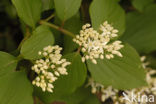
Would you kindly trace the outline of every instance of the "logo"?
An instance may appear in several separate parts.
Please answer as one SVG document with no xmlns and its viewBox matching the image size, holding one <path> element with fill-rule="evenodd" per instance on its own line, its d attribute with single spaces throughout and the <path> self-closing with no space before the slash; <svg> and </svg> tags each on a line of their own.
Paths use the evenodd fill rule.
<svg viewBox="0 0 156 104">
<path fill-rule="evenodd" d="M 154 95 L 147 95 L 149 96 L 145 95 L 141 95 L 140 93 L 136 94 L 133 93 L 135 92 L 131 92 L 130 96 L 128 96 L 124 91 L 123 93 L 123 100 L 126 100 L 131 103 L 134 102 L 141 103 L 145 103 L 146 101 L 146 103 L 150 102 L 154 102 Z"/>
</svg>

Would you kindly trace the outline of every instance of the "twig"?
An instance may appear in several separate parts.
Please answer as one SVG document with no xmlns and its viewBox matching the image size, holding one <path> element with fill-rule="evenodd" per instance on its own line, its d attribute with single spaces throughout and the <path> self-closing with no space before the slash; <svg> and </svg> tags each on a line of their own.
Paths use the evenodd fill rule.
<svg viewBox="0 0 156 104">
<path fill-rule="evenodd" d="M 47 18 L 43 21 L 48 21 L 54 17 L 56 15 L 54 14 L 51 15 Z"/>
<path fill-rule="evenodd" d="M 20 50 L 20 49 L 25 41 L 28 39 L 31 34 L 30 35 L 29 29 L 30 28 L 26 27 L 26 35 L 19 45 L 17 49 Z"/>
<path fill-rule="evenodd" d="M 56 25 L 45 21 L 44 20 L 40 20 L 39 23 L 42 24 L 46 25 L 59 31 L 73 38 L 76 36 L 71 32 Z"/>
</svg>

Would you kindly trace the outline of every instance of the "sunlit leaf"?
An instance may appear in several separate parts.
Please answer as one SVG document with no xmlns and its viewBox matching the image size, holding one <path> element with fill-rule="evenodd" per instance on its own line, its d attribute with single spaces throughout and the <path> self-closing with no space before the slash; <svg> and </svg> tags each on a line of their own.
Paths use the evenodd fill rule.
<svg viewBox="0 0 156 104">
<path fill-rule="evenodd" d="M 100 58 L 97 62 L 97 64 L 94 64 L 90 61 L 87 62 L 89 71 L 90 71 L 93 78 L 98 82 L 104 85 L 104 86 L 108 86 L 110 85 L 114 87 L 114 88 L 121 89 L 129 89 L 139 87 L 145 85 L 146 85 L 145 77 L 145 73 L 141 63 L 140 58 L 137 53 L 132 47 L 127 44 L 121 50 L 122 55 L 123 53 L 123 57 L 119 57 L 117 56 L 114 58 L 109 60 L 107 59 L 100 60 Z"/>
<path fill-rule="evenodd" d="M 125 15 L 124 11 L 120 6 L 115 0 L 93 0 L 92 4 L 91 2 L 90 11 L 91 21 L 94 28 L 97 29 L 99 28 L 100 24 L 101 24 L 106 21 L 108 21 L 108 23 L 112 24 L 114 28 L 115 28 L 119 30 L 119 33 L 120 35 L 124 32 L 125 28 Z"/>
<path fill-rule="evenodd" d="M 81 0 L 54 0 L 55 8 L 56 8 L 56 12 L 59 18 L 63 21 L 64 21 L 70 18 L 75 15 L 78 11 L 79 7 L 80 9 Z"/>
<path fill-rule="evenodd" d="M 28 25 L 32 27 L 35 27 L 36 22 L 40 19 L 41 12 L 42 8 L 42 1 L 40 0 L 12 0 L 12 2 L 14 5 L 17 11 L 19 17 Z"/>
<path fill-rule="evenodd" d="M 33 34 L 30 38 L 25 41 L 21 48 L 21 53 L 25 59 L 29 59 L 34 60 L 40 58 L 40 56 L 38 54 L 39 50 L 40 51 L 45 47 L 49 45 L 53 45 L 54 43 L 54 38 L 52 33 L 49 28 L 43 25 L 42 25 L 37 28 L 36 29 L 33 33 Z"/>
</svg>

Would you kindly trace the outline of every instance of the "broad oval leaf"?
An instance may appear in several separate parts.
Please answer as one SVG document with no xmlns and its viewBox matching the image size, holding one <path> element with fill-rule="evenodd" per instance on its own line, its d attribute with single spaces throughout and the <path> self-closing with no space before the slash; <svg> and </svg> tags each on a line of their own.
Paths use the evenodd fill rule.
<svg viewBox="0 0 156 104">
<path fill-rule="evenodd" d="M 0 51 L 0 77 L 1 77 L 11 72 L 15 71 L 17 64 L 17 59 L 13 56 L 7 53 L 3 52 Z"/>
<path fill-rule="evenodd" d="M 59 18 L 63 21 L 64 21 L 70 18 L 75 15 L 78 11 L 78 9 L 79 9 L 81 4 L 81 0 L 54 0 L 55 8 L 56 8 L 56 12 Z"/>
<path fill-rule="evenodd" d="M 3 104 L 33 104 L 33 99 L 32 94 L 33 90 L 31 84 L 28 80 L 26 74 L 23 72 L 15 72 L 11 73 L 6 75 L 7 76 L 0 77 L 0 103 Z"/>
<path fill-rule="evenodd" d="M 147 11 L 141 14 L 136 12 L 132 12 L 127 14 L 127 28 L 123 36 L 122 35 L 122 40 L 127 42 L 133 46 L 138 52 L 143 53 L 149 53 L 155 50 L 156 50 L 156 28 L 155 30 L 156 24 L 156 12 L 152 12 L 156 10 L 156 5 L 154 5 L 150 7 L 145 10 Z"/>
<path fill-rule="evenodd" d="M 110 86 L 110 85 L 114 87 L 114 88 L 121 89 L 129 89 L 139 87 L 145 85 L 146 85 L 145 77 L 145 73 L 141 63 L 140 58 L 137 53 L 132 47 L 127 44 L 121 50 L 122 55 L 123 53 L 123 57 L 119 57 L 117 56 L 114 58 L 109 60 L 107 59 L 100 60 L 100 58 L 97 62 L 98 64 L 96 65 L 94 64 L 90 61 L 87 62 L 89 70 L 90 71 L 93 78 L 98 82 L 104 85 L 105 86 Z"/>
<path fill-rule="evenodd" d="M 85 100 L 80 103 L 82 104 L 101 104 L 101 103 L 97 97 L 96 95 L 92 95 L 90 92 L 90 96 L 88 96 Z"/>
<path fill-rule="evenodd" d="M 38 52 L 44 48 L 46 46 L 55 44 L 54 43 L 54 38 L 52 33 L 47 26 L 42 25 L 37 28 L 36 29 L 33 33 L 33 34 L 29 39 L 25 41 L 21 48 L 21 52 L 22 56 L 26 59 L 34 60 L 40 58 L 40 55 L 39 57 Z"/>
<path fill-rule="evenodd" d="M 85 82 L 87 71 L 86 67 L 84 63 L 82 63 L 80 54 L 78 53 L 71 53 L 64 56 L 64 58 L 66 58 L 70 63 L 71 61 L 71 66 L 70 64 L 67 68 L 69 74 L 65 76 L 61 76 L 57 82 L 56 80 L 56 87 L 54 91 L 58 92 L 58 91 L 66 93 L 71 93 L 73 92 Z M 69 90 L 65 90 L 62 88 L 65 88 Z M 63 85 L 65 86 L 62 86 Z"/>
<path fill-rule="evenodd" d="M 65 102 L 67 104 L 101 104 L 99 100 L 95 94 L 94 96 L 91 92 L 91 89 L 89 88 L 83 87 L 78 88 L 74 93 L 73 93 L 67 96 L 64 96 L 58 99 L 57 101 Z"/>
<path fill-rule="evenodd" d="M 68 73 L 68 75 L 64 76 L 60 76 L 58 80 L 55 82 L 54 83 L 54 92 L 52 93 L 42 92 L 41 90 L 37 89 L 36 90 L 36 95 L 40 97 L 39 98 L 43 100 L 44 102 L 49 103 L 56 100 L 61 97 L 64 96 L 68 95 L 74 92 L 78 87 L 82 86 L 82 85 L 85 81 L 87 73 L 87 71 L 86 67 L 84 63 L 82 63 L 81 58 L 81 56 L 77 53 L 70 53 L 72 54 L 68 54 L 64 56 L 68 61 L 72 63 L 72 64 L 67 67 Z"/>
<path fill-rule="evenodd" d="M 87 88 L 81 87 L 79 88 L 73 93 L 67 96 L 64 96 L 57 100 L 60 101 L 65 102 L 67 104 L 83 104 L 81 102 L 85 100 L 87 97 L 91 95 L 90 90 Z"/>
<path fill-rule="evenodd" d="M 119 33 L 120 35 L 124 32 L 125 28 L 125 15 L 124 11 L 115 0 L 93 0 L 92 4 L 91 2 L 90 11 L 91 21 L 94 28 L 97 29 L 99 28 L 100 24 L 101 24 L 105 21 L 108 21 L 111 25 L 112 23 L 113 27 L 119 30 Z"/>
<path fill-rule="evenodd" d="M 40 0 L 12 0 L 12 2 L 14 5 L 17 11 L 19 17 L 28 25 L 32 27 L 35 27 L 36 22 L 40 19 L 40 17 L 42 9 L 42 1 Z"/>
</svg>

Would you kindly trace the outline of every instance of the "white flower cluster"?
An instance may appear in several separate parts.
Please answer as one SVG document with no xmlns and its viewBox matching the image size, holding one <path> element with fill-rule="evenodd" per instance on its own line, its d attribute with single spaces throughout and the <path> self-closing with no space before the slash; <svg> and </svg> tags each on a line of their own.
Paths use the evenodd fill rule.
<svg viewBox="0 0 156 104">
<path fill-rule="evenodd" d="M 63 56 L 60 54 L 60 51 L 63 49 L 61 48 L 57 45 L 55 46 L 48 46 L 43 49 L 43 51 L 39 51 L 39 55 L 43 56 L 43 58 L 38 60 L 37 59 L 35 63 L 33 67 L 32 65 L 32 70 L 36 72 L 39 75 L 35 78 L 36 79 L 32 81 L 32 84 L 38 86 L 36 87 L 41 87 L 43 91 L 53 92 L 53 87 L 54 89 L 53 82 L 57 80 L 60 75 L 65 75 L 69 74 L 67 72 L 66 66 L 71 64 L 71 63 L 66 61 L 66 59 L 62 59 L 61 57 Z"/>
<path fill-rule="evenodd" d="M 97 63 L 96 59 L 99 58 L 103 59 L 105 56 L 108 59 L 110 59 L 114 57 L 114 55 L 118 55 L 118 56 L 122 57 L 122 55 L 119 51 L 123 46 L 119 40 L 112 42 L 110 42 L 112 38 L 116 37 L 118 32 L 118 30 L 113 28 L 110 24 L 109 25 L 107 21 L 100 26 L 100 33 L 92 28 L 90 24 L 85 24 L 87 25 L 82 26 L 82 30 L 80 31 L 80 35 L 78 35 L 72 40 L 75 42 L 81 47 L 81 51 L 83 52 L 84 56 L 82 58 L 83 63 L 84 61 L 90 59 L 94 64 L 98 64 Z"/>
<path fill-rule="evenodd" d="M 100 93 L 101 95 L 101 100 L 103 103 L 106 99 L 115 97 L 116 95 L 117 97 L 118 91 L 117 89 L 113 89 L 111 86 L 107 87 L 105 87 L 101 84 L 96 82 L 91 78 L 90 77 L 88 85 L 92 86 L 91 87 L 91 91 L 93 94 L 97 94 Z"/>
<path fill-rule="evenodd" d="M 146 58 L 147 57 L 143 56 L 141 58 L 142 63 L 143 62 L 142 66 L 143 66 L 145 70 L 146 68 L 146 80 L 149 86 L 148 87 L 149 89 L 145 91 L 148 93 L 154 93 L 152 94 L 156 95 L 156 78 L 152 76 L 155 75 L 156 75 L 156 69 L 153 69 L 149 67 L 146 66 L 149 65 L 149 62 L 145 62 Z M 146 87 L 146 89 L 147 89 L 147 88 Z"/>
<path fill-rule="evenodd" d="M 142 67 L 145 69 L 147 69 L 147 66 L 151 63 L 147 62 L 146 61 L 146 56 L 141 56 L 140 61 L 141 59 L 142 65 Z"/>
<path fill-rule="evenodd" d="M 146 58 L 145 57 L 144 55 L 142 58 L 141 56 L 141 61 L 143 62 L 142 64 L 145 70 L 147 71 L 146 76 L 146 80 L 148 84 L 148 86 L 146 86 L 139 88 L 135 88 L 131 90 L 126 90 L 124 91 L 129 98 L 131 98 L 132 91 L 135 96 L 136 94 L 136 98 L 143 95 L 145 95 L 149 96 L 147 95 L 152 94 L 156 96 L 156 77 L 151 77 L 154 75 L 156 75 L 156 70 L 154 69 L 149 68 L 146 66 L 150 63 L 146 62 L 144 62 Z M 114 104 L 129 104 L 133 104 L 129 102 L 128 100 L 124 100 L 123 97 L 124 96 L 119 95 L 120 90 L 115 89 L 110 86 L 106 87 L 105 87 L 102 85 L 96 82 L 92 79 L 90 77 L 89 84 L 90 85 L 92 89 L 92 93 L 101 93 L 101 101 L 103 101 L 103 103 L 106 99 L 111 98 L 113 100 Z M 133 102 L 133 103 L 134 104 L 138 104 L 138 102 Z"/>
</svg>

